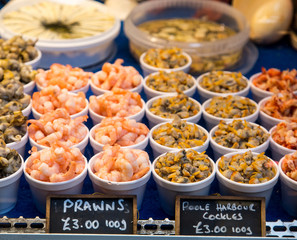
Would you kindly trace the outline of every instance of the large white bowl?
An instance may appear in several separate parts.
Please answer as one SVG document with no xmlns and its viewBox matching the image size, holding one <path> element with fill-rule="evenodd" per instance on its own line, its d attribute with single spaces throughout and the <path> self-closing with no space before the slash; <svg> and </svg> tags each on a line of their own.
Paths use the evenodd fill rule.
<svg viewBox="0 0 297 240">
<path fill-rule="evenodd" d="M 208 195 L 210 190 L 211 184 L 215 178 L 215 164 L 211 158 L 209 158 L 212 165 L 213 170 L 210 176 L 200 181 L 192 183 L 177 183 L 166 180 L 159 176 L 155 171 L 155 166 L 158 159 L 167 153 L 162 154 L 162 155 L 155 159 L 152 165 L 152 172 L 153 178 L 156 183 L 162 209 L 170 216 L 174 216 L 175 210 L 175 199 L 177 195 L 184 195 L 203 196 Z M 178 152 L 177 150 L 172 152 Z"/>
<path fill-rule="evenodd" d="M 245 117 L 239 118 L 222 118 L 214 116 L 208 113 L 205 109 L 209 106 L 210 102 L 213 99 L 207 99 L 202 105 L 202 109 L 203 117 L 206 123 L 206 127 L 209 131 L 215 126 L 219 124 L 221 120 L 223 120 L 227 122 L 230 122 L 234 120 L 234 119 L 238 119 L 245 120 L 249 122 L 254 122 L 257 120 L 259 113 L 259 109 L 260 109 L 257 103 L 250 99 L 255 105 L 256 107 L 256 111 L 252 114 Z"/>
<path fill-rule="evenodd" d="M 144 58 L 146 54 L 146 52 L 144 52 L 140 57 L 139 62 L 140 60 L 140 65 L 142 69 L 144 77 L 152 73 L 162 71 L 180 71 L 189 72 L 191 64 L 192 64 L 192 59 L 190 55 L 185 52 L 182 52 L 183 55 L 188 59 L 187 63 L 183 66 L 176 68 L 169 68 L 171 69 L 165 68 L 158 68 L 148 64 L 144 61 Z"/>
<path fill-rule="evenodd" d="M 173 148 L 162 145 L 158 143 L 153 139 L 152 135 L 154 131 L 155 130 L 159 127 L 167 123 L 159 123 L 150 130 L 149 137 L 150 141 L 150 145 L 153 151 L 153 155 L 155 159 L 156 158 L 160 155 L 167 152 L 175 151 L 182 150 L 178 148 Z M 195 125 L 199 126 L 197 127 L 202 130 L 206 135 L 207 136 L 206 141 L 202 144 L 204 145 L 189 148 L 185 148 L 186 150 L 188 149 L 192 149 L 198 152 L 201 152 L 206 151 L 209 145 L 210 138 L 209 134 L 206 129 L 196 124 Z M 188 123 L 186 124 L 190 124 L 194 125 L 195 124 L 193 123 Z"/>
<path fill-rule="evenodd" d="M 220 157 L 216 162 L 216 176 L 218 180 L 220 189 L 220 193 L 223 195 L 235 196 L 258 197 L 263 197 L 265 198 L 266 206 L 267 207 L 269 203 L 273 189 L 278 180 L 279 174 L 279 169 L 277 163 L 270 159 L 273 163 L 276 170 L 276 173 L 274 177 L 268 181 L 263 183 L 255 184 L 246 184 L 233 181 L 227 178 L 220 173 L 218 165 L 221 159 Z M 238 154 L 242 154 L 244 152 L 234 152 L 226 154 L 223 156 L 228 158 L 234 155 Z M 260 154 L 252 152 L 254 156 Z"/>
<path fill-rule="evenodd" d="M 282 165 L 284 160 L 284 156 L 280 161 L 279 163 L 280 175 L 281 188 L 282 204 L 283 208 L 287 211 L 287 213 L 295 217 L 297 217 L 297 200 L 296 202 L 297 196 L 297 181 L 295 181 L 289 177 L 284 173 L 282 169 Z"/>
<path fill-rule="evenodd" d="M 150 170 L 142 177 L 138 179 L 130 181 L 124 182 L 117 182 L 105 180 L 100 178 L 94 174 L 94 170 L 93 168 L 94 162 L 98 156 L 102 155 L 103 153 L 104 152 L 100 152 L 92 157 L 89 161 L 88 168 L 88 174 L 92 182 L 93 187 L 95 192 L 99 192 L 104 194 L 121 195 L 136 195 L 137 197 L 137 208 L 140 209 L 143 200 L 145 189 L 146 191 L 146 185 L 150 178 L 151 174 L 151 162 L 149 161 L 150 166 Z"/>
<path fill-rule="evenodd" d="M 212 128 L 209 134 L 210 136 L 210 144 L 213 150 L 214 155 L 215 159 L 217 159 L 224 155 L 228 153 L 237 152 L 245 152 L 249 150 L 254 151 L 252 152 L 260 153 L 264 152 L 268 149 L 269 145 L 269 138 L 263 143 L 260 145 L 254 148 L 241 149 L 229 148 L 223 146 L 214 141 L 213 137 L 215 132 L 218 130 L 218 126 L 216 126 Z M 264 132 L 268 134 L 268 131 L 263 127 L 255 123 L 249 123 L 255 126 L 260 126 L 260 127 Z"/>
<path fill-rule="evenodd" d="M 154 100 L 155 101 L 157 99 L 166 97 L 171 96 L 175 96 L 178 94 L 166 94 L 168 95 L 158 96 L 152 98 L 148 101 L 146 102 L 145 109 L 146 116 L 148 120 L 149 124 L 150 129 L 151 128 L 160 123 L 169 122 L 170 122 L 174 119 L 170 118 L 165 118 L 158 116 L 154 114 L 149 110 Z M 199 102 L 196 100 L 192 98 L 189 99 L 193 101 L 193 102 L 197 104 L 199 108 L 199 112 L 195 115 L 188 118 L 187 118 L 182 119 L 188 121 L 186 122 L 197 123 L 201 118 L 202 112 L 202 108 Z"/>
<path fill-rule="evenodd" d="M 276 127 L 277 126 L 275 126 L 271 128 L 269 132 L 270 134 L 269 140 L 270 144 L 270 146 L 272 157 L 275 161 L 278 161 L 286 155 L 289 154 L 293 153 L 297 150 L 287 148 L 277 143 L 272 137 L 272 133 L 275 131 Z"/>
<path fill-rule="evenodd" d="M 38 49 L 36 47 L 37 53 L 37 57 L 30 61 L 24 63 L 25 65 L 29 65 L 32 66 L 33 69 L 37 69 L 40 63 L 42 56 L 42 52 Z"/>
<path fill-rule="evenodd" d="M 90 145 L 92 146 L 94 154 L 96 154 L 102 151 L 103 151 L 103 149 L 104 145 L 98 142 L 94 139 L 94 133 L 96 128 L 100 127 L 100 123 L 96 125 L 90 130 L 90 136 L 89 134 L 90 140 Z M 149 138 L 149 134 L 147 134 L 147 135 L 144 140 L 143 140 L 140 142 L 139 143 L 127 146 L 121 146 L 121 148 L 127 148 L 136 149 L 145 150 L 145 149 L 148 144 Z"/>
<path fill-rule="evenodd" d="M 82 124 L 85 129 L 86 129 L 87 133 L 85 137 L 84 137 L 82 141 L 72 146 L 71 145 L 71 149 L 73 147 L 79 148 L 83 155 L 85 150 L 85 149 L 88 143 L 89 137 L 89 129 L 83 124 Z M 34 145 L 37 149 L 39 151 L 46 148 L 49 148 L 45 146 L 37 143 L 37 142 L 30 137 L 29 138 L 30 145 L 33 147 Z"/>
<path fill-rule="evenodd" d="M 142 122 L 141 121 L 144 116 L 145 112 L 145 103 L 142 98 L 141 100 L 142 104 L 142 109 L 137 113 L 133 115 L 126 117 L 130 119 L 134 119 L 138 122 Z M 98 114 L 91 109 L 91 107 L 89 107 L 89 114 L 92 120 L 93 124 L 94 125 L 98 124 L 106 117 Z M 96 97 L 101 97 L 100 95 Z"/>
<path fill-rule="evenodd" d="M 30 114 L 32 110 L 32 97 L 29 104 L 25 109 L 22 110 L 22 114 L 27 117 L 29 117 Z"/>
<path fill-rule="evenodd" d="M 91 79 L 90 81 L 90 84 L 91 90 L 95 96 L 101 95 L 107 92 L 108 92 L 110 91 L 106 90 L 100 88 L 93 83 Z M 126 89 L 132 92 L 136 92 L 140 94 L 142 90 L 143 86 L 143 79 L 141 75 L 141 81 L 139 85 L 131 89 Z"/>
<path fill-rule="evenodd" d="M 102 61 L 111 55 L 114 50 L 113 40 L 117 37 L 120 31 L 121 24 L 119 20 L 115 18 L 115 23 L 112 28 L 101 34 L 94 35 L 94 36 L 76 39 L 53 40 L 49 39 L 38 39 L 36 46 L 42 53 L 42 57 L 40 62 L 38 65 L 43 68 L 49 68 L 52 63 L 69 64 L 72 66 L 85 67 L 91 66 Z M 2 28 L 1 37 L 7 39 L 20 34 L 11 31 L 5 27 L 2 21 L 4 14 L 18 9 L 21 7 L 35 4 L 44 1 L 42 0 L 33 0 L 29 1 L 25 0 L 19 0 L 16 2 L 10 2 L 3 7 L 0 12 L 0 20 Z M 69 4 L 73 4 L 84 5 L 85 9 L 89 6 L 94 6 L 105 12 L 109 10 L 104 5 L 95 1 L 74 1 Z M 65 4 L 65 1 L 59 0 L 57 1 Z M 27 40 L 28 36 L 22 36 Z"/>
<path fill-rule="evenodd" d="M 11 149 L 15 149 L 24 159 L 25 153 L 26 144 L 28 141 L 28 132 L 27 130 L 24 136 L 23 136 L 19 142 L 17 142 L 7 143 L 6 146 L 7 147 Z"/>
<path fill-rule="evenodd" d="M 197 89 L 200 97 L 200 101 L 201 103 L 205 102 L 208 99 L 217 96 L 226 96 L 230 95 L 237 96 L 241 96 L 245 97 L 248 95 L 250 88 L 250 83 L 246 77 L 244 76 L 241 77 L 246 81 L 247 85 L 243 90 L 236 92 L 224 93 L 220 93 L 214 92 L 207 90 L 201 86 L 201 82 L 204 76 L 211 74 L 208 72 L 201 75 L 197 78 Z M 230 73 L 232 72 L 226 71 L 223 72 Z"/>
<path fill-rule="evenodd" d="M 155 90 L 149 87 L 146 83 L 147 80 L 149 76 L 153 75 L 157 75 L 160 73 L 158 72 L 154 72 L 144 78 L 143 83 L 143 85 L 144 91 L 147 97 L 147 101 L 148 100 L 152 98 L 157 96 L 161 96 L 171 94 L 174 92 L 164 92 Z M 193 81 L 193 86 L 190 88 L 182 92 L 186 95 L 190 97 L 191 97 L 195 94 L 196 88 L 196 82 L 194 78 L 194 77 L 191 76 L 191 77 Z"/>
<path fill-rule="evenodd" d="M 35 87 L 36 83 L 33 79 L 32 81 L 31 81 L 28 83 L 23 85 L 24 93 L 32 96 L 33 91 Z"/>
</svg>

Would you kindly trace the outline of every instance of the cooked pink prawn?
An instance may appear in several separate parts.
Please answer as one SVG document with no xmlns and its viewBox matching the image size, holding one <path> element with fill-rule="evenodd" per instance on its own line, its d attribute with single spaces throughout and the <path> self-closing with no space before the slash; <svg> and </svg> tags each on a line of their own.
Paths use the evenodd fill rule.
<svg viewBox="0 0 297 240">
<path fill-rule="evenodd" d="M 117 59 L 114 64 L 108 63 L 104 63 L 102 70 L 92 75 L 92 76 L 91 80 L 94 85 L 104 90 L 111 90 L 115 88 L 127 89 L 131 89 L 137 86 L 141 83 L 141 76 L 137 70 L 133 67 L 129 66 L 128 67 L 122 66 L 123 60 L 121 59 Z"/>
<path fill-rule="evenodd" d="M 26 163 L 26 167 L 25 171 L 34 178 L 41 181 L 52 182 L 60 182 L 70 180 L 78 175 L 84 170 L 85 166 L 85 161 L 83 156 L 79 149 L 73 148 L 71 149 L 67 148 L 58 146 L 60 145 L 55 145 L 55 146 L 38 151 L 34 146 L 31 151 L 31 155 L 28 159 Z M 63 154 L 63 159 L 61 159 L 61 151 Z"/>
<path fill-rule="evenodd" d="M 86 72 L 82 69 L 77 67 L 73 67 L 67 64 L 66 66 L 56 63 L 55 63 L 51 65 L 49 70 L 38 69 L 38 73 L 36 74 L 35 79 L 36 83 L 39 84 L 42 88 L 47 87 L 51 85 L 56 85 L 58 86 L 62 89 L 66 89 L 70 91 L 77 90 L 87 85 L 93 73 L 89 72 Z"/>
<path fill-rule="evenodd" d="M 87 121 L 88 117 L 87 115 L 78 117 L 74 119 L 71 118 L 67 111 L 63 108 L 59 108 L 52 112 L 49 112 L 41 116 L 39 120 L 32 119 L 28 120 L 29 125 L 28 128 L 28 133 L 31 138 L 37 143 L 44 146 L 49 147 L 56 143 L 57 141 L 62 145 L 66 147 L 70 147 L 82 141 L 85 137 L 87 133 L 87 129 L 83 124 L 83 122 Z M 54 119 L 58 116 L 59 118 Z"/>
<path fill-rule="evenodd" d="M 113 145 L 117 144 L 121 146 L 128 146 L 133 145 L 140 142 L 144 140 L 149 132 L 149 130 L 145 124 L 136 122 L 134 119 L 121 118 L 117 117 L 108 117 L 103 119 L 99 125 L 95 128 L 94 133 L 94 139 L 99 143 L 106 145 L 106 144 Z"/>
<path fill-rule="evenodd" d="M 94 160 L 93 169 L 94 174 L 100 178 L 111 181 L 121 182 L 134 180 L 140 178 L 146 174 L 150 170 L 150 166 L 149 157 L 147 153 L 141 150 L 133 149 L 123 149 L 118 146 L 112 146 L 106 145 L 101 153 L 97 155 Z M 141 161 L 136 161 L 141 155 Z M 146 161 L 147 167 L 145 167 L 144 161 Z M 138 163 L 141 162 L 141 165 Z"/>
<path fill-rule="evenodd" d="M 86 98 L 84 92 L 79 92 L 75 94 L 68 92 L 68 90 L 64 89 L 61 90 L 60 87 L 55 85 L 56 86 L 49 86 L 43 89 L 39 92 L 34 92 L 32 99 L 32 106 L 38 113 L 43 114 L 47 112 L 52 111 L 58 108 L 65 108 L 71 116 L 72 115 L 81 112 L 86 106 Z"/>
<path fill-rule="evenodd" d="M 103 116 L 108 117 L 112 117 L 116 116 L 121 117 L 126 117 L 134 115 L 139 112 L 140 112 L 143 106 L 140 95 L 138 93 L 120 89 L 116 88 L 109 92 L 97 97 L 93 95 L 89 97 L 89 107 L 96 113 Z"/>
</svg>

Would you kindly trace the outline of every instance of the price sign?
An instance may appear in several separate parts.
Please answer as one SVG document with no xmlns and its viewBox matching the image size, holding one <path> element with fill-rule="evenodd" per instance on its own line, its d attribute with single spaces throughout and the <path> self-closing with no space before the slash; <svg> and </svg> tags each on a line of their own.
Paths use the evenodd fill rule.
<svg viewBox="0 0 297 240">
<path fill-rule="evenodd" d="M 205 235 L 228 236 L 266 236 L 265 211 L 265 199 L 263 198 L 232 197 L 210 196 L 205 197 L 195 196 L 177 196 L 176 201 L 176 215 L 175 219 L 176 225 L 175 227 L 177 235 Z"/>
<path fill-rule="evenodd" d="M 49 233 L 79 233 L 102 234 L 136 234 L 137 228 L 137 205 L 136 196 L 123 196 L 89 195 L 66 195 L 62 196 L 50 196 L 47 198 L 46 219 L 47 223 L 46 230 Z"/>
</svg>

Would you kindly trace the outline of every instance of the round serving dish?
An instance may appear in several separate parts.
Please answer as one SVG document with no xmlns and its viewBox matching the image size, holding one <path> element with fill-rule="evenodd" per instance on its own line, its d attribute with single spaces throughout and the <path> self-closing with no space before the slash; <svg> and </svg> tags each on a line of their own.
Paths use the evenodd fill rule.
<svg viewBox="0 0 297 240">
<path fill-rule="evenodd" d="M 138 5 L 133 10 L 126 19 L 124 23 L 124 31 L 129 40 L 130 51 L 137 61 L 142 53 L 151 48 L 178 47 L 182 49 L 190 55 L 192 59 L 191 72 L 197 74 L 213 70 L 223 70 L 236 64 L 241 58 L 241 53 L 248 40 L 249 30 L 248 24 L 244 16 L 237 10 L 226 4 L 215 1 L 191 0 L 162 0 L 158 1 L 148 1 Z M 222 39 L 211 42 L 188 42 L 170 41 L 152 36 L 141 31 L 137 26 L 140 24 L 150 20 L 154 20 L 176 18 L 193 18 L 204 17 L 212 20 L 210 14 L 218 16 L 215 20 L 216 23 L 223 24 L 238 32 L 235 35 Z"/>
</svg>

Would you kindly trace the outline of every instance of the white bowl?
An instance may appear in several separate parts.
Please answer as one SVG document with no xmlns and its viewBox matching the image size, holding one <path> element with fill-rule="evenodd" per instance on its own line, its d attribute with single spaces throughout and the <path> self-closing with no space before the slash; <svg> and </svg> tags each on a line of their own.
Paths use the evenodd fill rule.
<svg viewBox="0 0 297 240">
<path fill-rule="evenodd" d="M 4 213 L 8 212 L 14 208 L 17 202 L 18 198 L 18 191 L 20 179 L 23 173 L 24 163 L 22 156 L 20 156 L 21 158 L 21 165 L 19 169 L 14 173 L 8 176 L 9 177 L 1 178 L 0 181 L 0 193 L 1 197 L 0 206 L 0 214 L 4 214 Z"/>
<path fill-rule="evenodd" d="M 254 151 L 252 152 L 260 153 L 264 152 L 268 149 L 269 145 L 269 138 L 263 143 L 260 145 L 254 148 L 241 149 L 229 148 L 223 146 L 214 141 L 213 137 L 216 130 L 217 131 L 218 130 L 218 126 L 216 126 L 212 128 L 209 134 L 210 136 L 210 144 L 213 150 L 215 160 L 226 154 L 234 152 L 245 152 L 249 150 Z M 255 123 L 249 123 L 255 126 L 260 126 L 260 127 L 264 132 L 268 134 L 268 131 L 263 127 Z"/>
<path fill-rule="evenodd" d="M 28 161 L 25 162 L 24 170 L 24 174 L 25 178 L 29 185 L 36 208 L 42 213 L 45 214 L 46 206 L 46 200 L 47 196 L 52 194 L 63 195 L 81 194 L 84 181 L 87 174 L 88 163 L 86 158 L 84 156 L 85 166 L 83 171 L 78 175 L 74 178 L 63 182 L 46 182 L 35 179 L 29 175 L 26 171 L 26 166 Z"/>
<path fill-rule="evenodd" d="M 173 148 L 162 145 L 158 143 L 153 139 L 152 134 L 157 128 L 167 123 L 159 123 L 150 130 L 149 137 L 150 141 L 150 145 L 153 151 L 153 154 L 154 158 L 157 158 L 158 156 L 167 152 L 175 151 L 182 150 L 178 148 Z M 207 137 L 205 143 L 204 141 L 203 145 L 190 148 L 185 148 L 185 150 L 190 149 L 192 149 L 198 152 L 201 152 L 206 151 L 207 147 L 208 149 L 210 139 L 209 134 L 206 129 L 196 124 L 195 125 L 197 125 L 199 129 L 200 129 L 205 133 Z M 193 123 L 186 123 L 189 124 L 193 125 L 195 124 Z"/>
<path fill-rule="evenodd" d="M 142 98 L 141 100 L 142 104 L 142 109 L 137 113 L 133 115 L 126 117 L 130 119 L 134 119 L 138 122 L 142 122 L 141 121 L 144 116 L 145 112 L 145 103 Z M 105 116 L 100 115 L 96 113 L 89 107 L 89 114 L 92 120 L 94 126 L 100 123 L 105 117 Z M 97 98 L 102 96 L 98 95 Z"/>
<path fill-rule="evenodd" d="M 170 122 L 174 119 L 170 118 L 164 118 L 156 115 L 152 113 L 149 109 L 154 101 L 157 99 L 166 97 L 171 96 L 175 96 L 178 94 L 168 94 L 161 96 L 157 96 L 153 98 L 146 102 L 145 109 L 146 116 L 148 120 L 149 124 L 150 129 L 151 128 L 160 123 Z M 202 108 L 199 102 L 196 100 L 190 97 L 189 99 L 199 106 L 199 112 L 195 115 L 188 118 L 187 118 L 182 119 L 188 121 L 186 122 L 197 123 L 201 118 L 202 112 Z"/>
<path fill-rule="evenodd" d="M 85 137 L 84 137 L 82 141 L 70 147 L 70 148 L 74 147 L 79 148 L 82 153 L 83 154 L 84 154 L 86 146 L 87 146 L 89 138 L 89 130 L 86 125 L 82 124 L 85 129 L 86 129 L 87 133 Z M 39 151 L 46 148 L 49 148 L 45 146 L 37 143 L 37 142 L 30 137 L 29 138 L 30 145 L 33 147 L 34 145 L 37 149 Z"/>
<path fill-rule="evenodd" d="M 284 156 L 280 161 L 279 164 L 280 176 L 281 188 L 282 204 L 283 208 L 287 211 L 287 213 L 295 217 L 297 217 L 297 200 L 296 202 L 297 196 L 297 181 L 295 181 L 289 177 L 284 173 L 282 169 L 282 165 L 284 160 Z"/>
<path fill-rule="evenodd" d="M 260 124 L 268 130 L 269 130 L 274 126 L 283 121 L 283 119 L 280 119 L 272 117 L 265 113 L 261 110 L 262 106 L 264 106 L 267 101 L 272 97 L 268 96 L 263 99 L 258 103 L 259 109 L 259 116 Z"/>
<path fill-rule="evenodd" d="M 103 149 L 104 145 L 98 142 L 94 139 L 94 135 L 95 129 L 97 129 L 100 125 L 100 123 L 91 128 L 89 137 L 90 139 L 90 144 L 92 147 L 94 154 L 96 154 L 102 151 L 103 151 Z M 121 148 L 125 148 L 136 149 L 145 150 L 145 149 L 148 144 L 149 138 L 149 133 L 145 138 L 145 139 L 140 142 L 139 143 L 127 146 L 121 146 Z"/>
<path fill-rule="evenodd" d="M 216 96 L 226 96 L 230 95 L 237 96 L 241 96 L 245 97 L 248 95 L 250 88 L 250 83 L 246 77 L 244 76 L 241 77 L 246 81 L 247 85 L 243 90 L 236 92 L 224 93 L 220 93 L 214 92 L 207 90 L 200 85 L 202 84 L 200 84 L 204 76 L 211 74 L 208 72 L 201 75 L 197 78 L 197 88 L 200 98 L 200 102 L 202 103 L 206 101 L 206 100 Z M 226 73 L 232 73 L 229 71 L 223 71 Z"/>
<path fill-rule="evenodd" d="M 190 55 L 185 52 L 182 52 L 182 53 L 188 60 L 187 64 L 184 65 L 184 66 L 176 68 L 172 68 L 168 69 L 164 68 L 158 68 L 148 64 L 144 62 L 144 58 L 146 54 L 146 52 L 142 53 L 139 60 L 140 61 L 140 65 L 142 69 L 144 77 L 152 73 L 160 71 L 180 71 L 189 72 L 191 64 L 192 64 L 192 59 Z"/>
<path fill-rule="evenodd" d="M 100 178 L 94 174 L 93 169 L 93 164 L 97 157 L 103 154 L 103 152 L 100 152 L 92 157 L 89 161 L 88 168 L 88 174 L 92 182 L 93 188 L 94 188 L 94 192 L 99 192 L 104 194 L 121 195 L 136 195 L 137 197 L 137 208 L 140 209 L 142 203 L 147 182 L 149 181 L 151 174 L 151 162 L 149 161 L 150 166 L 150 170 L 142 177 L 138 179 L 130 181 L 124 182 L 117 182 L 105 180 Z"/>
<path fill-rule="evenodd" d="M 148 100 L 154 97 L 166 95 L 174 93 L 175 92 L 164 92 L 155 90 L 149 87 L 146 83 L 147 80 L 150 75 L 157 75 L 160 73 L 158 72 L 154 72 L 144 78 L 143 83 L 143 85 L 144 91 L 147 97 L 147 101 Z M 196 88 L 196 82 L 194 78 L 194 77 L 191 76 L 191 77 L 193 81 L 193 86 L 190 88 L 182 92 L 186 95 L 190 97 L 191 97 L 195 94 Z"/>
<path fill-rule="evenodd" d="M 263 197 L 265 198 L 266 206 L 267 207 L 269 203 L 273 189 L 278 180 L 279 174 L 279 169 L 277 163 L 270 159 L 273 163 L 276 170 L 276 173 L 274 177 L 268 181 L 263 183 L 253 184 L 246 184 L 233 181 L 227 178 L 220 173 L 218 165 L 221 159 L 220 157 L 216 162 L 216 176 L 218 180 L 219 184 L 220 192 L 222 195 L 235 196 L 258 197 Z M 234 152 L 226 154 L 223 156 L 228 158 L 234 155 L 238 154 L 242 154 L 244 152 Z M 252 152 L 253 155 L 258 155 L 259 153 Z"/>
<path fill-rule="evenodd" d="M 159 176 L 155 171 L 155 166 L 158 158 L 166 154 L 166 153 L 162 154 L 162 155 L 155 159 L 152 165 L 152 172 L 153 178 L 156 183 L 159 196 L 162 209 L 170 216 L 174 216 L 175 210 L 175 199 L 177 195 L 188 195 L 201 196 L 208 195 L 210 190 L 211 184 L 215 178 L 215 164 L 211 158 L 209 158 L 212 165 L 213 170 L 210 176 L 198 182 L 190 183 L 177 183 L 166 180 Z M 177 150 L 172 152 L 178 152 Z"/>
<path fill-rule="evenodd" d="M 42 56 L 42 54 L 40 50 L 39 49 L 35 49 L 37 50 L 37 57 L 30 61 L 24 63 L 25 65 L 29 65 L 32 66 L 33 69 L 37 69 L 41 60 Z"/>
<path fill-rule="evenodd" d="M 276 127 L 277 126 L 275 126 L 271 128 L 269 132 L 270 134 L 269 140 L 270 144 L 270 146 L 272 157 L 275 161 L 278 161 L 286 155 L 289 154 L 293 153 L 297 150 L 287 148 L 277 143 L 272 137 L 272 133 L 275 131 Z"/>
<path fill-rule="evenodd" d="M 109 90 L 105 90 L 100 88 L 93 83 L 91 79 L 90 81 L 90 84 L 91 90 L 95 96 L 101 95 L 107 92 L 109 92 Z M 139 85 L 131 89 L 125 89 L 130 91 L 132 92 L 136 92 L 140 94 L 142 90 L 143 86 L 143 79 L 141 75 L 141 81 Z"/>
<path fill-rule="evenodd" d="M 6 148 L 7 147 L 11 149 L 15 149 L 24 159 L 25 153 L 26 144 L 28 141 L 28 132 L 27 130 L 24 136 L 23 136 L 19 142 L 14 142 L 6 144 Z"/>
<path fill-rule="evenodd" d="M 257 103 L 250 99 L 255 105 L 256 107 L 256 111 L 252 114 L 245 117 L 239 118 L 222 118 L 214 116 L 210 114 L 205 110 L 209 105 L 212 99 L 207 99 L 202 105 L 202 109 L 203 117 L 206 123 L 206 127 L 209 131 L 215 126 L 219 124 L 221 120 L 223 120 L 227 122 L 230 122 L 234 120 L 234 119 L 238 119 L 245 120 L 249 122 L 254 122 L 257 120 L 259 113 L 259 109 L 260 109 Z M 244 98 L 243 96 L 242 98 Z"/>
<path fill-rule="evenodd" d="M 24 93 L 30 95 L 32 95 L 33 91 L 35 87 L 36 83 L 33 79 L 32 81 L 31 81 L 28 83 L 23 85 Z"/>
<path fill-rule="evenodd" d="M 22 110 L 22 114 L 27 117 L 29 117 L 30 114 L 32 109 L 32 97 L 29 104 L 25 109 Z"/>
<path fill-rule="evenodd" d="M 89 89 L 90 85 L 90 79 L 87 84 L 83 87 L 75 90 L 70 91 L 68 92 L 75 93 L 82 92 L 86 94 Z M 38 91 L 40 91 L 46 87 L 43 87 L 39 84 L 36 82 L 36 87 Z"/>
<path fill-rule="evenodd" d="M 70 114 L 71 119 L 74 119 L 80 116 L 88 115 L 89 106 L 88 101 L 89 100 L 85 99 L 86 104 L 85 108 L 81 111 L 75 114 L 71 115 Z M 35 119 L 39 119 L 43 114 L 41 114 L 34 109 L 36 108 L 32 107 L 32 112 L 33 116 Z M 73 94 L 75 93 L 71 93 L 69 94 Z"/>
<path fill-rule="evenodd" d="M 100 34 L 89 37 L 74 39 L 64 39 L 60 40 L 44 39 L 38 39 L 36 46 L 42 53 L 42 57 L 39 66 L 46 69 L 50 67 L 52 63 L 69 64 L 72 66 L 83 67 L 88 67 L 101 62 L 112 54 L 114 50 L 114 45 L 113 41 L 119 34 L 121 25 L 120 20 L 116 19 L 114 25 L 108 30 Z M 19 0 L 16 4 L 15 2 L 5 5 L 0 12 L 0 21 L 6 13 L 17 10 L 21 7 L 38 3 L 44 0 L 33 0 L 29 1 L 25 0 Z M 102 11 L 107 13 L 108 9 L 103 4 L 95 1 L 75 1 L 68 4 L 74 4 L 83 5 L 83 7 L 88 8 L 89 6 L 96 7 Z M 13 32 L 6 27 L 1 20 L 2 31 L 1 32 L 1 37 L 7 39 L 20 34 Z M 28 36 L 23 36 L 24 38 L 28 38 Z M 60 2 L 67 3 L 64 1 L 58 1 Z"/>
</svg>

